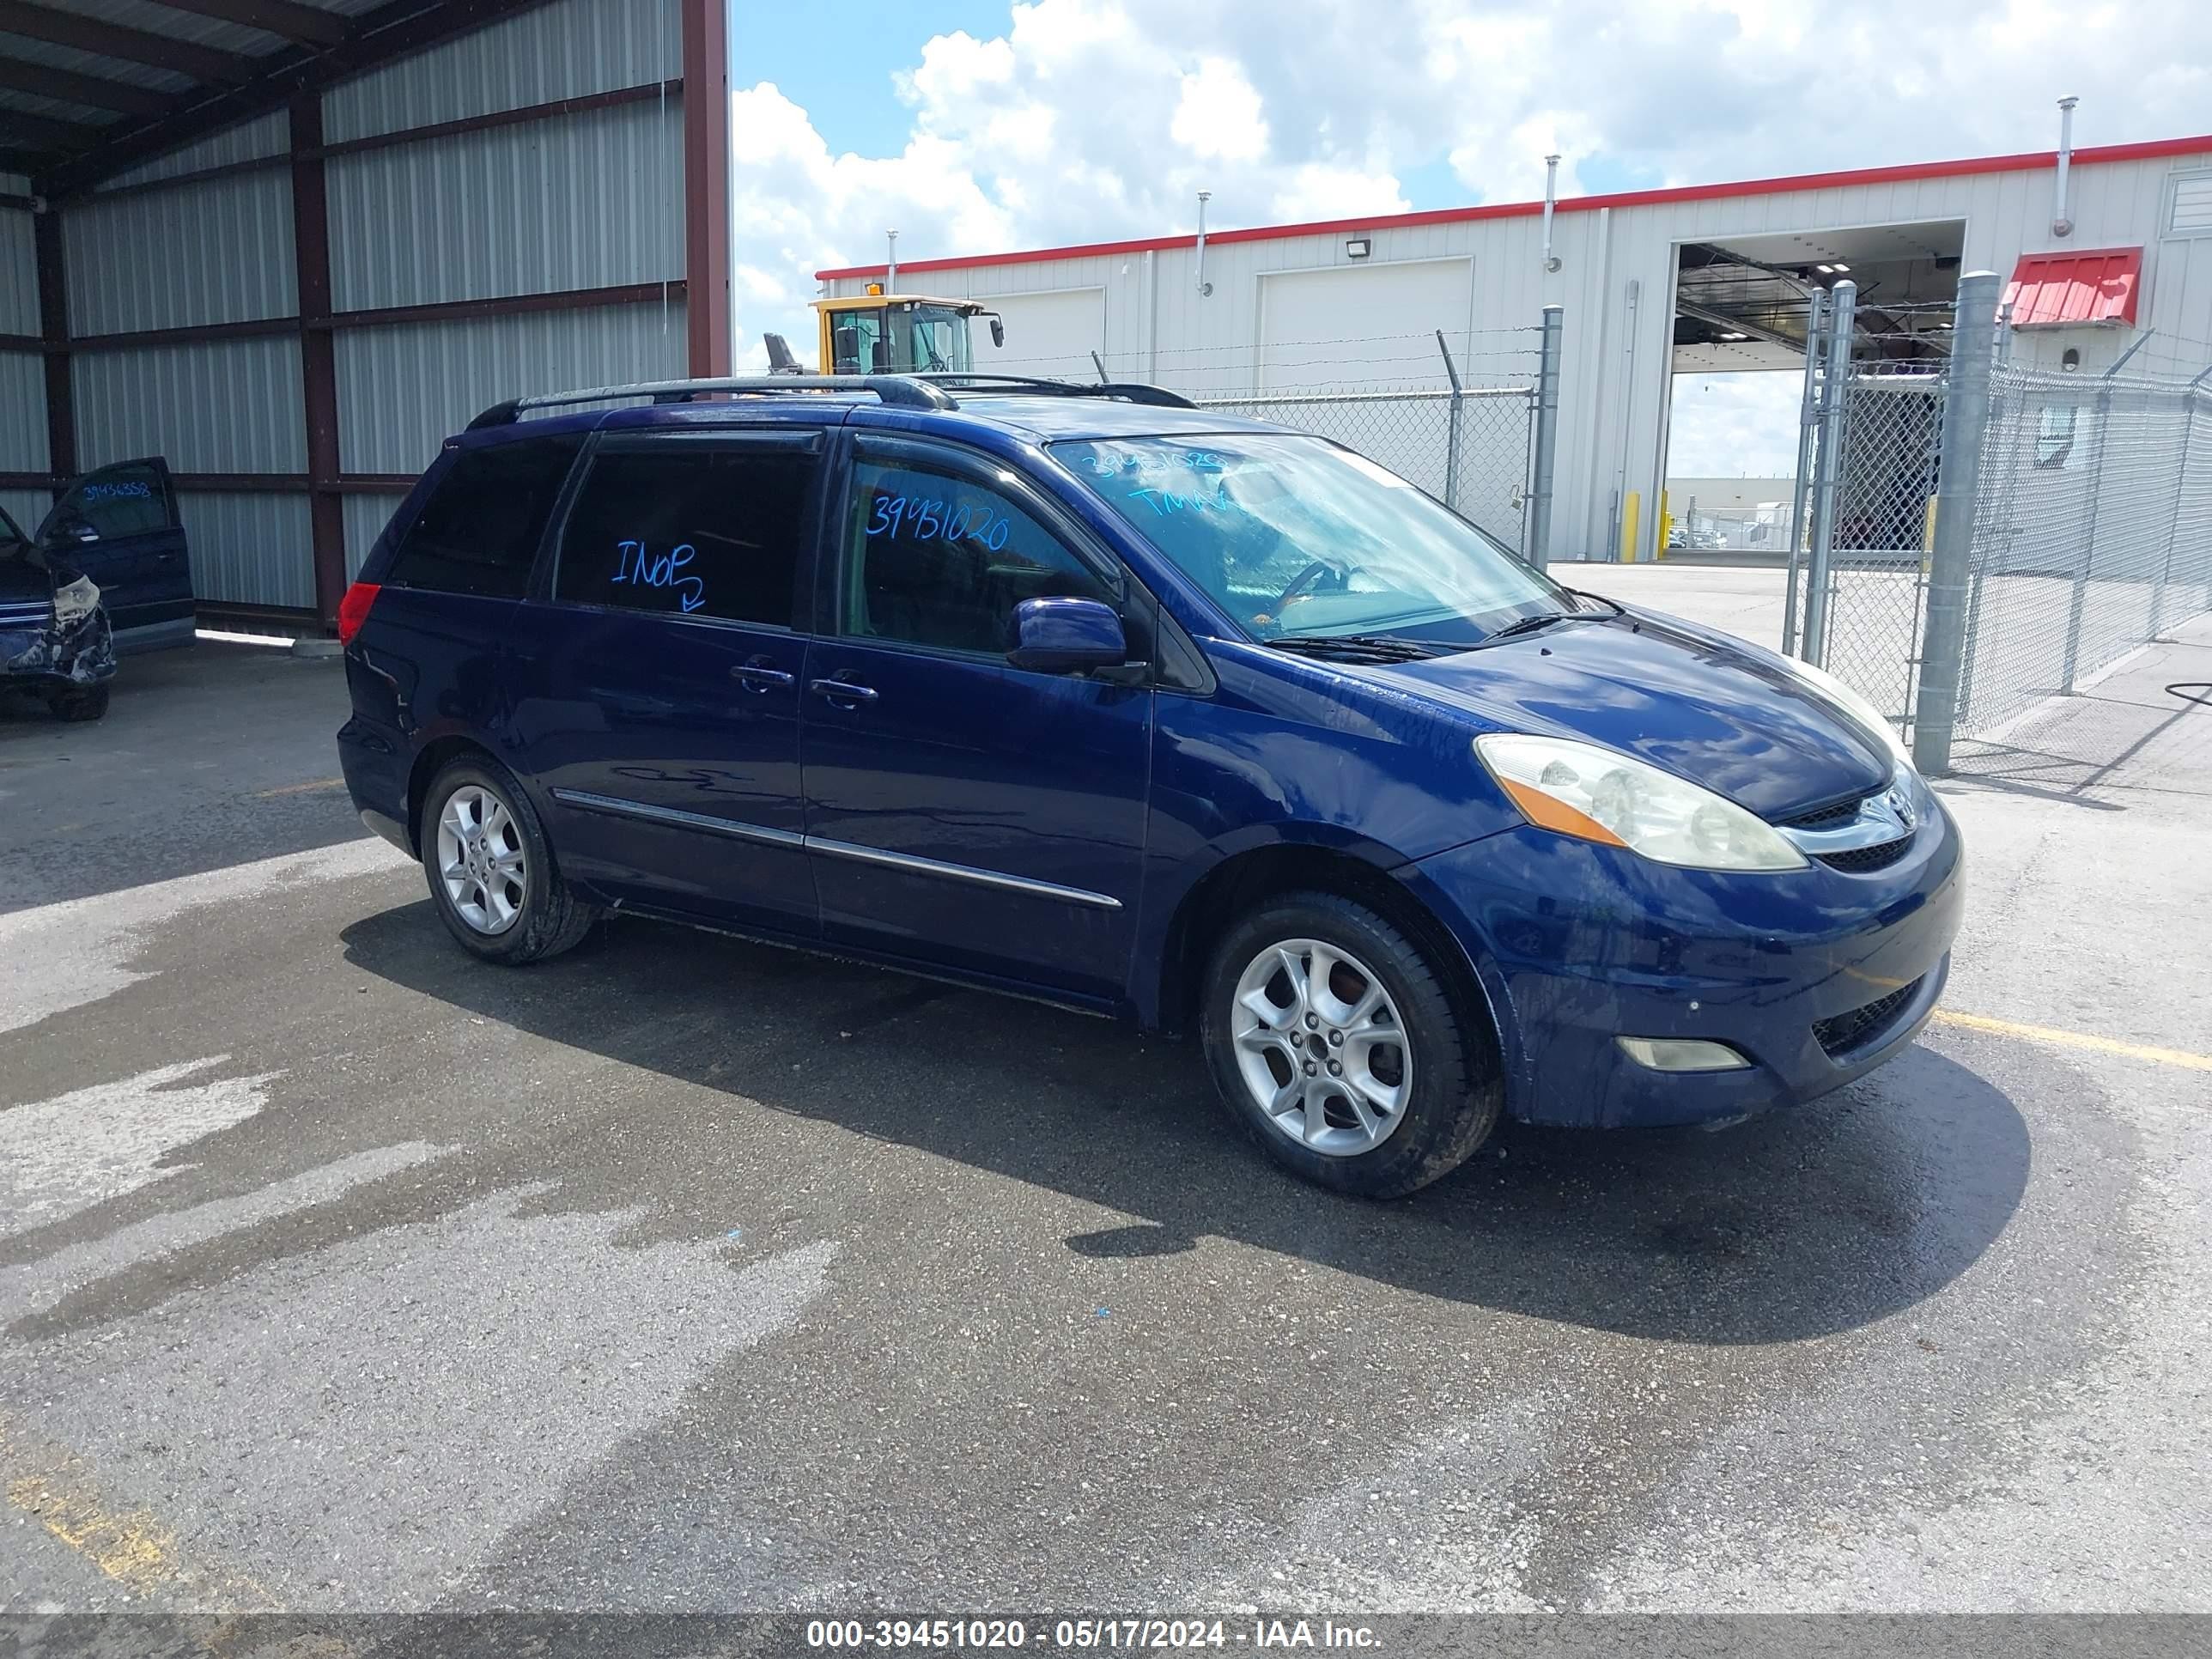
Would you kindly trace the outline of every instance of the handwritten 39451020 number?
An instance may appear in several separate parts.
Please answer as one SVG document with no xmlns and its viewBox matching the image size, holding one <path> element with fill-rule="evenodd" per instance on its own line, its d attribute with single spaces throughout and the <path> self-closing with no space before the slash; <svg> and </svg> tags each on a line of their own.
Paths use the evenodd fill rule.
<svg viewBox="0 0 2212 1659">
<path fill-rule="evenodd" d="M 872 514 L 866 533 L 870 537 L 905 535 L 918 540 L 936 539 L 949 543 L 968 540 L 980 543 L 994 552 L 1003 550 L 1012 532 L 1008 520 L 985 508 L 934 498 L 878 494 L 874 500 Z"/>
</svg>

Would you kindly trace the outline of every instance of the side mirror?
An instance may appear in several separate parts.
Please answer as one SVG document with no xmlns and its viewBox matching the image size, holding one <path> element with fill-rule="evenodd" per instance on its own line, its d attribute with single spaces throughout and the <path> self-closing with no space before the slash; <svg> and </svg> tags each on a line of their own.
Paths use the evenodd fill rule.
<svg viewBox="0 0 2212 1659">
<path fill-rule="evenodd" d="M 994 313 L 989 316 L 989 331 L 994 348 L 1004 348 L 1006 335 L 1003 321 L 1000 316 Z"/>
<path fill-rule="evenodd" d="M 44 540 L 48 548 L 64 550 L 76 546 L 95 544 L 100 539 L 99 533 L 90 523 L 81 518 L 71 517 L 57 520 L 49 526 Z"/>
<path fill-rule="evenodd" d="M 1024 600 L 1015 608 L 1011 628 L 1012 642 L 1006 654 L 1009 665 L 1029 672 L 1063 674 L 1121 666 L 1127 660 L 1127 644 L 1121 620 L 1112 608 L 1097 600 L 1069 597 L 1051 597 Z"/>
</svg>

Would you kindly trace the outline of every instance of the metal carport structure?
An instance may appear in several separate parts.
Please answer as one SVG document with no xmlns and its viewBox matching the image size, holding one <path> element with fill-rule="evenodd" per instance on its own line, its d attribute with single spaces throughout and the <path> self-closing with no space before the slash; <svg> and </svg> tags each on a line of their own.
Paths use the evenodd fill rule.
<svg viewBox="0 0 2212 1659">
<path fill-rule="evenodd" d="M 350 573 L 440 439 L 486 403 L 544 386 L 728 372 L 727 48 L 721 0 L 0 0 L 0 504 L 29 520 L 72 475 L 137 454 L 167 456 L 190 533 L 203 611 L 298 626 L 330 623 Z"/>
</svg>

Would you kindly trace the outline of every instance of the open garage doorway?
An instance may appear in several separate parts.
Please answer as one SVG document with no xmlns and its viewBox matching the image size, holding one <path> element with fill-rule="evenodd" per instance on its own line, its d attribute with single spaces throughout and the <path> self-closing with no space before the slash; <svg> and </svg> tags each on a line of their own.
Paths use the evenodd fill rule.
<svg viewBox="0 0 2212 1659">
<path fill-rule="evenodd" d="M 1965 223 L 1954 220 L 1738 236 L 1678 243 L 1659 518 L 1651 535 L 1655 552 L 1671 559 L 1782 564 L 1788 557 L 1799 453 L 1807 333 L 1815 299 L 1847 279 L 1858 289 L 1851 363 L 1908 374 L 1917 363 L 1935 370 L 1948 356 Z"/>
</svg>

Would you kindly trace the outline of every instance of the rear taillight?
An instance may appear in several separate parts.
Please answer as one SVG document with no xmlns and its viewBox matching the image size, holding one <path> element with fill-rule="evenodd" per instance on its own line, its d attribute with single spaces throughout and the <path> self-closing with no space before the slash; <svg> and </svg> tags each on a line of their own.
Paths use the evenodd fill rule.
<svg viewBox="0 0 2212 1659">
<path fill-rule="evenodd" d="M 355 581 L 342 598 L 337 610 L 337 639 L 342 646 L 349 645 L 362 627 L 380 590 L 380 585 Z"/>
</svg>

